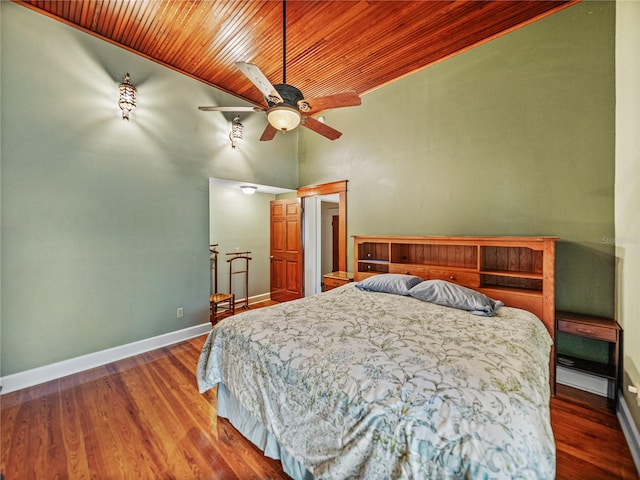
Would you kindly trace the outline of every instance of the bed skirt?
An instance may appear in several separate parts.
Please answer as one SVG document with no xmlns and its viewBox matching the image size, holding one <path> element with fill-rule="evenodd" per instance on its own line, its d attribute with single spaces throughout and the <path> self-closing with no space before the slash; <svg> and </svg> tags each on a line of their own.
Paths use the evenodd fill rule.
<svg viewBox="0 0 640 480">
<path fill-rule="evenodd" d="M 217 389 L 217 410 L 218 416 L 225 418 L 246 438 L 264 452 L 265 456 L 275 459 L 280 460 L 284 471 L 295 480 L 312 480 L 315 478 L 307 469 L 285 450 L 280 446 L 274 436 L 256 419 L 246 410 L 224 384 L 220 383 Z"/>
</svg>

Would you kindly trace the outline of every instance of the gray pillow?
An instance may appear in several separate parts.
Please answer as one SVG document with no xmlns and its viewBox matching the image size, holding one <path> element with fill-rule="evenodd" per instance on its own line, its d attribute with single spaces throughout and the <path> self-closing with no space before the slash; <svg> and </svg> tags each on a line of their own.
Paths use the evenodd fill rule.
<svg viewBox="0 0 640 480">
<path fill-rule="evenodd" d="M 410 289 L 409 295 L 420 300 L 441 305 L 464 310 L 476 315 L 487 316 L 492 316 L 498 308 L 505 304 L 500 301 L 496 301 L 477 291 L 449 282 L 442 280 L 430 280 L 419 283 Z"/>
<path fill-rule="evenodd" d="M 417 276 L 401 274 L 378 274 L 367 278 L 365 280 L 358 282 L 355 286 L 360 289 L 366 291 L 388 293 L 400 295 L 408 295 L 410 289 L 421 282 L 423 279 Z"/>
</svg>

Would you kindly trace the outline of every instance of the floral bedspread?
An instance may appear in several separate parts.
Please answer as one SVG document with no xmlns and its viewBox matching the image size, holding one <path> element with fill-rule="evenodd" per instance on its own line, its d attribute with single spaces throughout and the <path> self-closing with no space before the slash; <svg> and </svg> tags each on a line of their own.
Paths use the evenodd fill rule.
<svg viewBox="0 0 640 480">
<path fill-rule="evenodd" d="M 462 311 L 392 294 L 364 292 L 350 284 L 322 294 L 228 317 L 216 326 L 207 339 L 196 370 L 201 393 L 222 382 L 254 417 L 261 421 L 283 447 L 319 479 L 408 479 L 488 478 L 551 479 L 555 478 L 555 447 L 549 412 L 549 358 L 551 339 L 541 321 L 529 312 L 502 306 L 493 317 L 479 317 Z"/>
</svg>

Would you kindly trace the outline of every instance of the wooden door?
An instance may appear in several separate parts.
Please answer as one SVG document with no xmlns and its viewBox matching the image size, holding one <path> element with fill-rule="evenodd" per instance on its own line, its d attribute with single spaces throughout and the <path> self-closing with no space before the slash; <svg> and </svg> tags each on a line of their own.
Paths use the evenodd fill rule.
<svg viewBox="0 0 640 480">
<path fill-rule="evenodd" d="M 271 222 L 270 237 L 270 279 L 271 299 L 278 302 L 294 300 L 302 297 L 303 273 L 303 254 L 301 238 L 302 225 L 301 216 L 302 218 L 301 198 L 276 200 L 270 202 L 270 218 Z"/>
</svg>

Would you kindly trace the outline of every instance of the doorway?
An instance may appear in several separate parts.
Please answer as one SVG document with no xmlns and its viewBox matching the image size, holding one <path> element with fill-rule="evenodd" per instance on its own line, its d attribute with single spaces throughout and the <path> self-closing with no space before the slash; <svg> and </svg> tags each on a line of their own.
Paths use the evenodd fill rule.
<svg viewBox="0 0 640 480">
<path fill-rule="evenodd" d="M 308 215 L 307 200 L 312 197 L 320 197 L 317 218 L 322 218 L 322 202 L 338 203 L 338 224 L 337 229 L 338 271 L 346 271 L 346 180 L 301 188 L 295 190 L 266 186 L 253 183 L 210 178 L 210 243 L 220 243 L 221 253 L 237 251 L 236 249 L 252 251 L 251 277 L 249 281 L 249 303 L 269 299 L 270 286 L 269 281 L 270 264 L 269 257 L 269 201 L 279 198 L 301 197 L 305 207 L 304 220 Z M 316 286 L 309 290 L 305 287 L 305 295 L 309 295 L 311 291 L 321 291 L 322 264 L 306 265 L 308 243 L 304 240 L 305 272 L 312 272 Z M 257 186 L 257 192 L 253 195 L 243 195 L 239 187 L 248 184 Z M 220 290 L 230 291 L 226 275 L 220 275 Z M 321 237 L 316 243 L 318 249 L 323 241 Z M 265 226 L 257 228 L 264 218 Z M 327 269 L 336 271 L 333 264 Z M 335 247 L 336 240 L 328 241 Z M 254 207 L 254 201 L 263 206 Z M 247 217 L 250 211 L 254 212 L 253 216 Z"/>
<path fill-rule="evenodd" d="M 334 194 L 305 197 L 305 213 L 303 219 L 303 233 L 305 276 L 305 287 L 304 292 L 305 296 L 313 295 L 322 291 L 323 275 L 339 270 L 339 194 Z"/>
<path fill-rule="evenodd" d="M 251 256 L 248 291 L 249 303 L 255 303 L 270 299 L 270 265 L 269 238 L 270 232 L 269 215 L 270 201 L 285 195 L 295 197 L 296 190 L 276 187 L 243 181 L 233 181 L 216 178 L 209 178 L 209 234 L 210 244 L 219 244 L 219 260 L 218 291 L 224 293 L 235 293 L 237 299 L 245 297 L 245 285 L 241 275 L 234 276 L 230 286 L 228 255 L 236 252 L 251 251 Z M 257 190 L 251 195 L 243 193 L 240 187 L 247 185 L 256 186 Z M 203 245 L 203 257 L 207 258 L 208 246 Z M 210 277 L 210 287 L 213 292 L 213 279 Z"/>
<path fill-rule="evenodd" d="M 322 271 L 320 256 L 317 252 L 321 244 L 319 223 L 318 218 L 322 216 L 321 209 L 322 199 L 337 201 L 338 207 L 338 225 L 337 229 L 338 257 L 338 271 L 347 272 L 346 252 L 347 248 L 346 244 L 347 236 L 346 226 L 347 222 L 347 200 L 346 196 L 347 186 L 347 180 L 298 188 L 297 196 L 303 198 L 303 206 L 305 210 L 303 221 L 305 247 L 305 268 L 317 273 L 311 275 L 306 269 L 305 278 L 305 296 L 321 292 L 321 277 L 318 272 Z M 313 253 L 308 251 L 313 248 L 317 249 Z M 308 261 L 308 255 L 314 258 Z"/>
</svg>

